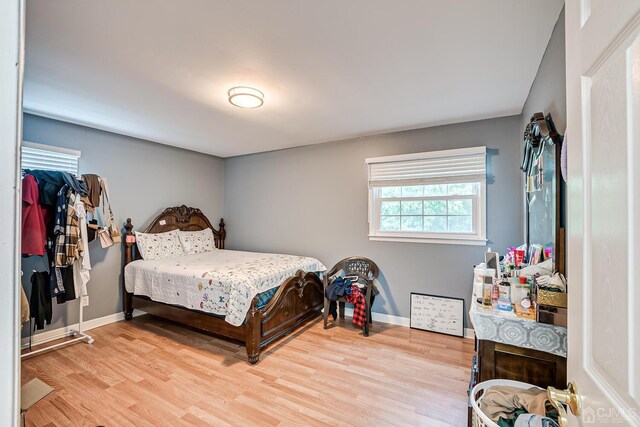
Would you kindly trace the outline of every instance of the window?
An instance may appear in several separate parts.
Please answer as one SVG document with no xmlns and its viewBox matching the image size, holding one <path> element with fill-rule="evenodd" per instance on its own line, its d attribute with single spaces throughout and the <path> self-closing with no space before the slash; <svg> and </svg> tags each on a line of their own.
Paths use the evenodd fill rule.
<svg viewBox="0 0 640 427">
<path fill-rule="evenodd" d="M 69 172 L 73 175 L 78 175 L 80 151 L 40 144 L 33 143 L 24 141 L 22 145 L 21 160 L 22 169 L 40 169 Z"/>
<path fill-rule="evenodd" d="M 451 243 L 484 245 L 486 241 L 486 151 L 485 146 L 465 149 L 459 149 L 366 159 L 369 170 L 369 239 L 374 240 L 407 241 L 433 243 Z"/>
</svg>

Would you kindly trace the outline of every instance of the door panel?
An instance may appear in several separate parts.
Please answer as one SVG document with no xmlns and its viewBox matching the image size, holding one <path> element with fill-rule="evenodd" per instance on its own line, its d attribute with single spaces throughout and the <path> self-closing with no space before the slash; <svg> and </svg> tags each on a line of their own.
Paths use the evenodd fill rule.
<svg viewBox="0 0 640 427">
<path fill-rule="evenodd" d="M 640 300 L 640 250 L 639 246 L 640 238 L 640 188 L 640 59 L 640 42 L 636 39 L 633 44 L 630 54 L 630 62 L 631 72 L 629 78 L 630 90 L 632 94 L 629 104 L 630 111 L 629 119 L 634 125 L 634 131 L 629 137 L 628 153 L 629 187 L 629 194 L 632 196 L 628 198 L 630 219 L 629 223 L 628 238 L 633 244 L 633 250 L 629 256 L 629 300 L 627 305 L 629 312 L 629 323 L 633 329 L 630 334 L 629 347 L 630 351 L 629 376 L 630 381 L 629 388 L 630 395 L 633 397 L 636 409 L 640 404 L 640 333 L 639 329 L 640 321 L 640 311 L 638 307 Z"/>
<path fill-rule="evenodd" d="M 567 124 L 569 180 L 567 184 L 568 206 L 567 216 L 569 301 L 568 328 L 568 378 L 577 383 L 584 404 L 580 418 L 570 418 L 571 425 L 640 425 L 640 328 L 638 315 L 640 262 L 640 235 L 635 221 L 640 221 L 640 183 L 637 172 L 640 162 L 640 0 L 571 0 L 566 2 Z"/>
<path fill-rule="evenodd" d="M 617 268 L 625 258 L 628 249 L 627 240 L 628 211 L 627 202 L 627 128 L 620 125 L 626 122 L 626 61 L 624 50 L 620 49 L 603 62 L 593 75 L 583 78 L 584 91 L 583 110 L 590 112 L 584 116 L 585 140 L 588 156 L 587 165 L 590 221 L 587 225 L 585 247 L 588 256 L 585 294 L 589 311 L 585 324 L 588 331 L 588 346 L 587 369 L 617 387 L 627 389 L 628 341 L 618 337 L 628 335 L 629 329 L 627 313 L 628 289 L 628 276 L 626 268 Z"/>
</svg>

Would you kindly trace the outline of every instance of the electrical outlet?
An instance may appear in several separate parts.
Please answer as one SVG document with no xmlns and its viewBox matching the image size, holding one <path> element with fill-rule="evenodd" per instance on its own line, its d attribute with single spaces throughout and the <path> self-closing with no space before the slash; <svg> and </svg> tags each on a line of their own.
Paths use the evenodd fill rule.
<svg viewBox="0 0 640 427">
<path fill-rule="evenodd" d="M 82 305 L 85 306 L 89 306 L 89 297 L 90 296 L 86 295 L 82 297 Z"/>
</svg>

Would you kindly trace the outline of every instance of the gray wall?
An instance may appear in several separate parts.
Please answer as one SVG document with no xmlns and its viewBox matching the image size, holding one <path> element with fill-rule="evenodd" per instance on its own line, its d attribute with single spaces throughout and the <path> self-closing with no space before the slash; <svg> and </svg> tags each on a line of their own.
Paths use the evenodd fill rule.
<svg viewBox="0 0 640 427">
<path fill-rule="evenodd" d="M 165 207 L 184 204 L 199 207 L 213 221 L 221 217 L 223 212 L 224 164 L 220 158 L 102 131 L 26 114 L 24 118 L 24 140 L 34 142 L 81 150 L 80 173 L 94 173 L 108 178 L 111 202 L 116 223 L 123 224 L 127 217 L 131 217 L 136 230 L 145 227 Z M 122 250 L 121 244 L 103 250 L 97 240 L 90 244 L 90 253 L 92 264 L 91 279 L 88 285 L 90 304 L 85 310 L 85 320 L 93 319 L 121 312 L 121 300 L 120 285 Z M 77 300 L 58 307 L 54 300 L 53 324 L 47 328 L 61 327 L 77 322 Z M 28 278 L 29 261 L 25 259 L 23 270 Z M 30 289 L 30 284 L 27 278 L 23 283 Z"/>
<path fill-rule="evenodd" d="M 566 129 L 566 78 L 565 55 L 565 13 L 563 8 L 556 23 L 521 115 L 522 122 L 521 127 L 523 132 L 532 115 L 536 112 L 550 113 L 557 129 L 560 134 L 564 134 Z M 555 186 L 551 167 L 555 162 L 553 153 L 549 152 L 544 157 L 545 175 L 544 191 L 551 191 L 551 197 L 542 197 L 538 194 L 531 207 L 531 224 L 530 237 L 531 243 L 539 243 L 545 245 L 555 241 Z M 565 199 L 565 184 L 561 183 L 560 188 L 562 201 Z M 561 225 L 565 223 L 565 212 L 562 208 Z M 522 174 L 522 185 L 524 185 L 524 174 Z M 523 209 L 529 209 L 525 203 Z"/>
<path fill-rule="evenodd" d="M 418 292 L 465 298 L 468 307 L 472 291 L 472 266 L 483 260 L 484 247 L 440 244 L 377 242 L 368 240 L 367 205 L 368 201 L 366 157 L 380 156 L 485 145 L 488 149 L 489 182 L 487 187 L 488 215 L 487 233 L 490 246 L 500 251 L 521 240 L 523 219 L 520 201 L 520 116 L 508 117 L 395 133 L 225 159 L 224 217 L 228 227 L 227 248 L 234 249 L 290 253 L 316 257 L 329 267 L 345 256 L 360 255 L 373 259 L 382 270 L 381 297 L 376 300 L 374 311 L 408 318 L 410 293 Z"/>
<path fill-rule="evenodd" d="M 566 78 L 565 55 L 565 13 L 563 8 L 560 14 L 543 57 L 522 112 L 522 130 L 528 122 L 532 114 L 542 110 L 545 114 L 550 113 L 559 132 L 563 134 L 566 127 Z"/>
</svg>

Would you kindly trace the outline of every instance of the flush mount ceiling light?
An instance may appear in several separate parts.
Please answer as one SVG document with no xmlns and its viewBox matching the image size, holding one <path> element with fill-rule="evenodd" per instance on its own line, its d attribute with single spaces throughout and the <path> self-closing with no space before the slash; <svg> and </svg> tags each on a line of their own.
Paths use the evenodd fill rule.
<svg viewBox="0 0 640 427">
<path fill-rule="evenodd" d="M 243 86 L 239 86 L 229 89 L 228 94 L 228 100 L 232 105 L 243 108 L 257 108 L 263 105 L 264 94 L 260 91 L 254 88 Z"/>
</svg>

